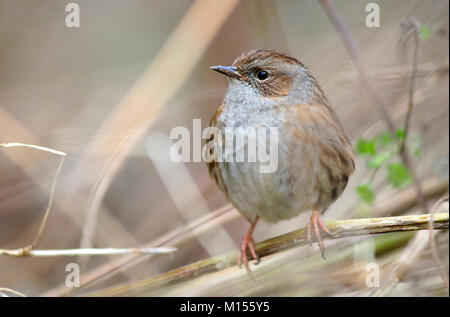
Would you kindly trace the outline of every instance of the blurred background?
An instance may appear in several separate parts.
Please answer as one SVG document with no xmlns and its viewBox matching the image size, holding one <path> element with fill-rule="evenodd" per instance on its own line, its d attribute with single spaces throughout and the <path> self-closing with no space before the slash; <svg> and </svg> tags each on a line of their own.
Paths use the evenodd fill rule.
<svg viewBox="0 0 450 317">
<path fill-rule="evenodd" d="M 369 94 L 360 81 L 358 72 L 343 42 L 320 3 L 313 0 L 190 1 L 184 0 L 74 1 L 80 8 L 80 27 L 66 27 L 66 1 L 0 0 L 0 143 L 19 142 L 45 146 L 67 153 L 57 186 L 52 211 L 36 249 L 174 246 L 179 250 L 170 255 L 147 256 L 106 256 L 51 258 L 13 258 L 0 255 L 0 287 L 10 288 L 31 296 L 131 295 L 136 296 L 367 296 L 376 291 L 365 284 L 367 263 L 378 263 L 382 280 L 390 283 L 380 296 L 447 296 L 447 290 L 433 260 L 427 234 L 399 233 L 327 241 L 327 261 L 322 261 L 315 246 L 296 248 L 264 258 L 259 266 L 252 266 L 257 283 L 252 282 L 241 269 L 234 267 L 176 283 L 147 287 L 144 279 L 237 248 L 249 225 L 228 203 L 209 176 L 204 163 L 173 163 L 168 159 L 169 133 L 175 126 L 186 126 L 190 131 L 195 117 L 206 127 L 228 88 L 226 79 L 209 69 L 210 65 L 231 64 L 238 55 L 252 48 L 273 48 L 292 55 L 304 63 L 318 79 L 353 143 L 363 138 L 369 140 L 386 131 L 386 126 Z M 339 0 L 332 1 L 356 44 L 367 74 L 397 127 L 403 126 L 408 108 L 408 96 L 415 43 L 408 21 L 418 21 L 420 38 L 410 135 L 413 165 L 430 205 L 448 192 L 449 132 L 449 20 L 447 0 L 389 1 Z M 50 189 L 60 157 L 26 148 L 0 148 L 0 249 L 12 249 L 29 245 L 36 235 L 49 199 Z M 422 213 L 411 182 L 394 189 L 382 169 L 372 180 L 373 171 L 366 166 L 366 157 L 358 156 L 357 169 L 342 197 L 327 212 L 324 219 L 341 219 Z M 310 214 L 303 214 L 296 218 L 276 224 L 258 223 L 254 237 L 259 241 L 305 226 Z M 448 230 L 435 233 L 436 244 L 443 269 L 448 274 Z M 81 288 L 65 287 L 67 263 L 78 263 L 81 271 Z M 366 27 L 366 4 L 376 2 L 380 8 L 380 28 Z M 376 197 L 373 201 L 363 201 L 355 188 L 370 181 Z M 389 272 L 405 263 L 397 278 L 389 280 Z M 119 291 L 105 292 L 116 285 L 122 285 Z M 197 230 L 187 230 L 197 221 Z M 448 201 L 440 210 L 448 211 Z"/>
</svg>

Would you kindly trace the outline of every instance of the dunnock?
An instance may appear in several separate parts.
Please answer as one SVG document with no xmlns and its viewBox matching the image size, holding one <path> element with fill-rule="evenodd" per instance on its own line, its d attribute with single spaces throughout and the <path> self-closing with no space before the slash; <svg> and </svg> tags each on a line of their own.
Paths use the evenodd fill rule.
<svg viewBox="0 0 450 317">
<path fill-rule="evenodd" d="M 272 173 L 262 173 L 254 166 L 259 163 L 241 162 L 227 162 L 223 159 L 208 163 L 209 172 L 227 198 L 251 224 L 247 233 L 243 238 L 240 251 L 239 264 L 243 263 L 249 273 L 247 250 L 258 261 L 252 234 L 259 218 L 269 222 L 275 222 L 294 217 L 305 211 L 313 211 L 307 229 L 307 239 L 311 243 L 313 233 L 323 256 L 324 246 L 320 232 L 330 233 L 319 217 L 342 193 L 355 167 L 353 149 L 334 110 L 330 106 L 318 82 L 303 64 L 296 59 L 273 50 L 258 49 L 244 53 L 235 60 L 232 66 L 213 66 L 212 69 L 227 76 L 229 80 L 229 87 L 225 97 L 212 118 L 210 125 L 224 131 L 226 127 L 276 127 L 278 131 L 278 168 Z"/>
</svg>

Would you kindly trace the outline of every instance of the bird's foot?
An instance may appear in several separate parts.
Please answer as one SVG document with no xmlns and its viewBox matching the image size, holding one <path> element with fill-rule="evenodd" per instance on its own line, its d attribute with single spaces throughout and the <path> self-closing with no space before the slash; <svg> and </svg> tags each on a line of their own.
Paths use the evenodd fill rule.
<svg viewBox="0 0 450 317">
<path fill-rule="evenodd" d="M 309 222 L 307 228 L 307 239 L 310 245 L 312 245 L 312 232 L 314 232 L 315 238 L 320 249 L 322 258 L 325 260 L 325 247 L 322 239 L 321 232 L 322 231 L 326 233 L 327 234 L 331 235 L 333 234 L 329 231 L 320 218 L 317 210 L 315 210 L 312 214 Z"/>
<path fill-rule="evenodd" d="M 256 219 L 251 225 L 248 231 L 242 240 L 239 257 L 238 260 L 238 266 L 242 268 L 242 263 L 243 264 L 248 274 L 251 278 L 253 278 L 249 267 L 247 251 L 249 251 L 251 256 L 255 260 L 255 264 L 258 264 L 260 261 L 259 257 L 256 253 L 254 240 L 252 236 L 255 227 L 258 220 L 258 218 L 256 218 Z"/>
</svg>

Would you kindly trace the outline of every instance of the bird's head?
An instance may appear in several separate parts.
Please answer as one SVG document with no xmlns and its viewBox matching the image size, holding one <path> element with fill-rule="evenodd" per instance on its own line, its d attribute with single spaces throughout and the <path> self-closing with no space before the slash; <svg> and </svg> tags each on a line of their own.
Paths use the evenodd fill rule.
<svg viewBox="0 0 450 317">
<path fill-rule="evenodd" d="M 210 68 L 229 77 L 230 85 L 227 96 L 230 98 L 257 98 L 271 103 L 275 101 L 283 101 L 284 105 L 288 100 L 293 103 L 306 102 L 309 97 L 314 91 L 317 84 L 315 80 L 303 64 L 294 58 L 276 51 L 267 49 L 257 49 L 245 53 L 238 57 L 231 66 L 213 66 Z"/>
</svg>

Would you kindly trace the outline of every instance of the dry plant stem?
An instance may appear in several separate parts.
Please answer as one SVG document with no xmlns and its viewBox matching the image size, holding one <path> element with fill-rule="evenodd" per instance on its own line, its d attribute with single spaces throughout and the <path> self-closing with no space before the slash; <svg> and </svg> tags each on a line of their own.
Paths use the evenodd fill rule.
<svg viewBox="0 0 450 317">
<path fill-rule="evenodd" d="M 38 243 L 39 239 L 42 234 L 44 229 L 47 222 L 48 217 L 52 207 L 54 199 L 56 188 L 57 180 L 63 165 L 64 163 L 65 157 L 64 155 L 61 159 L 56 172 L 51 188 L 49 200 L 47 208 L 37 234 L 35 238 L 32 242 L 29 248 L 33 248 Z"/>
<path fill-rule="evenodd" d="M 79 248 L 90 248 L 92 245 L 91 237 L 92 237 L 96 227 L 98 215 L 103 197 L 104 193 L 106 193 L 109 183 L 103 181 L 105 176 L 111 165 L 114 161 L 120 149 L 125 143 L 137 131 L 133 131 L 127 135 L 120 146 L 114 151 L 108 159 L 92 190 L 90 194 L 89 201 L 89 208 L 87 213 L 87 217 L 84 224 L 81 238 Z M 81 268 L 85 268 L 89 261 L 89 257 L 84 257 L 81 259 L 77 259 L 77 263 L 80 263 Z M 103 193 L 99 196 L 98 193 Z"/>
<path fill-rule="evenodd" d="M 107 255 L 140 254 L 162 254 L 174 252 L 177 249 L 168 247 L 154 248 L 145 248 L 141 249 L 137 248 L 121 249 L 108 248 L 100 249 L 76 249 L 54 250 L 33 250 L 42 234 L 44 229 L 53 204 L 56 188 L 57 180 L 63 165 L 66 155 L 66 153 L 45 147 L 30 144 L 18 143 L 0 143 L 0 148 L 25 147 L 42 151 L 61 156 L 61 159 L 56 171 L 51 187 L 49 201 L 44 216 L 37 233 L 30 245 L 16 249 L 0 249 L 0 255 L 19 257 L 31 256 L 32 257 L 47 257 L 66 256 L 89 255 Z"/>
<path fill-rule="evenodd" d="M 429 242 L 430 244 L 433 257 L 433 261 L 435 262 L 435 265 L 447 289 L 448 292 L 449 290 L 449 282 L 448 277 L 443 266 L 438 253 L 434 237 L 433 225 L 434 219 L 434 215 L 440 206 L 444 201 L 448 201 L 449 197 L 447 196 L 440 199 L 435 203 L 431 212 L 431 215 L 429 223 Z"/>
<path fill-rule="evenodd" d="M 391 133 L 395 133 L 395 126 L 386 108 L 373 87 L 367 75 L 364 64 L 360 56 L 357 46 L 352 38 L 341 17 L 332 3 L 327 0 L 319 0 L 319 1 L 329 17 L 342 40 L 356 66 L 362 83 L 366 88 L 374 100 L 381 115 L 388 126 Z"/>
<path fill-rule="evenodd" d="M 438 62 L 432 63 L 430 62 L 418 63 L 416 73 L 416 78 L 422 77 L 433 76 L 440 76 L 449 73 L 449 60 Z M 411 74 L 410 70 L 406 73 L 403 67 L 388 67 L 388 68 L 375 69 L 373 73 L 368 73 L 368 78 L 371 80 L 403 80 L 406 78 L 410 78 Z M 358 73 L 352 70 L 342 72 L 341 77 L 343 82 L 354 81 L 359 75 Z"/>
<path fill-rule="evenodd" d="M 393 232 L 421 230 L 427 230 L 430 219 L 430 214 L 421 215 L 389 217 L 343 220 L 335 220 L 325 221 L 325 225 L 331 231 L 332 235 L 324 237 L 324 239 L 334 239 L 351 236 L 355 236 Z M 126 289 L 144 287 L 148 289 L 159 287 L 164 284 L 180 281 L 192 276 L 199 276 L 211 272 L 218 271 L 236 265 L 238 260 L 238 251 L 230 251 L 228 253 L 196 262 L 148 279 L 134 283 L 115 287 L 101 291 L 101 296 L 109 296 L 118 295 Z M 308 243 L 306 236 L 306 229 L 302 228 L 264 241 L 256 244 L 256 251 L 259 257 L 262 257 L 277 253 L 295 247 L 304 245 Z M 439 213 L 434 216 L 433 229 L 448 229 L 449 225 L 449 213 Z"/>
<path fill-rule="evenodd" d="M 227 205 L 191 223 L 185 225 L 158 238 L 158 239 L 145 244 L 145 247 L 156 247 L 164 245 L 179 245 L 193 239 L 198 235 L 211 230 L 217 226 L 230 221 L 235 218 L 239 217 L 239 213 L 229 205 Z M 148 261 L 150 257 L 139 257 L 136 255 L 128 255 L 116 259 L 93 269 L 85 273 L 81 276 L 80 285 L 83 287 L 94 283 L 103 281 L 115 274 L 122 272 L 131 266 L 141 263 L 141 261 Z M 66 295 L 72 291 L 63 284 L 45 293 L 42 296 L 49 296 L 53 297 Z"/>
<path fill-rule="evenodd" d="M 400 215 L 417 205 L 418 202 L 417 191 L 415 187 L 407 187 L 394 195 L 386 198 L 376 203 L 372 210 L 374 217 L 390 215 L 391 216 L 395 216 Z M 448 180 L 442 180 L 433 176 L 422 181 L 424 195 L 426 199 L 437 199 L 448 192 L 449 185 Z"/>
<path fill-rule="evenodd" d="M 164 245 L 169 245 L 178 246 L 189 241 L 195 239 L 196 235 L 212 230 L 218 225 L 222 225 L 240 217 L 239 213 L 229 205 L 227 205 L 212 212 L 204 217 L 168 233 L 154 241 L 145 244 L 145 247 L 156 247 Z M 148 261 L 150 257 L 140 257 L 136 255 L 128 255 L 123 257 L 119 257 L 115 259 L 88 271 L 83 274 L 80 281 L 81 287 L 104 281 L 113 276 L 143 261 Z M 398 215 L 413 207 L 417 201 L 417 196 L 414 189 L 409 187 L 404 189 L 391 198 L 387 198 L 375 205 L 373 211 L 375 216 Z M 435 177 L 431 177 L 423 181 L 425 195 L 428 199 L 442 195 L 448 191 L 448 181 L 439 179 Z M 44 296 L 63 296 L 68 294 L 73 289 L 68 289 L 64 283 L 42 294 Z"/>
<path fill-rule="evenodd" d="M 163 245 L 172 245 L 177 246 L 182 243 L 186 243 L 189 239 L 193 239 L 197 234 L 214 229 L 217 225 L 226 223 L 240 216 L 238 212 L 229 205 L 216 210 L 196 221 L 167 234 L 157 240 L 146 244 L 145 247 L 155 247 Z M 139 263 L 143 261 L 148 261 L 149 257 L 139 257 L 135 255 L 129 255 L 107 263 L 83 274 L 80 281 L 81 287 L 91 285 L 95 282 L 100 282 Z M 413 188 L 406 188 L 390 199 L 386 199 L 376 204 L 373 210 L 375 216 L 380 216 L 389 215 L 394 216 L 406 211 L 414 206 L 417 201 L 417 196 Z M 439 196 L 448 191 L 448 181 L 440 180 L 434 177 L 432 177 L 423 181 L 424 187 L 424 191 L 427 198 Z M 47 292 L 42 296 L 58 296 L 67 295 L 70 290 L 64 284 Z"/>
<path fill-rule="evenodd" d="M 369 296 L 374 297 L 384 297 L 388 296 L 392 292 L 402 279 L 405 274 L 410 270 L 417 261 L 420 256 L 425 252 L 425 248 L 429 245 L 428 240 L 428 232 L 422 231 L 415 235 L 413 239 L 409 242 L 407 246 L 403 248 L 401 255 L 398 258 L 391 266 L 394 267 L 386 275 L 383 282 L 380 287 L 374 290 Z"/>
<path fill-rule="evenodd" d="M 412 65 L 411 77 L 409 82 L 408 105 L 408 109 L 405 120 L 404 129 L 404 137 L 400 144 L 400 149 L 399 153 L 405 166 L 407 167 L 410 173 L 413 180 L 414 185 L 416 189 L 419 203 L 424 213 L 428 213 L 428 210 L 424 196 L 422 186 L 418 178 L 414 167 L 407 152 L 406 148 L 407 138 L 409 134 L 410 121 L 412 114 L 413 109 L 414 93 L 414 89 L 416 77 L 418 60 L 418 56 L 420 45 L 420 41 L 418 25 L 418 21 L 412 17 L 409 22 L 412 26 L 414 30 L 414 34 L 415 44 Z"/>
<path fill-rule="evenodd" d="M 35 149 L 45 152 L 46 152 L 60 156 L 66 156 L 66 153 L 61 151 L 59 151 L 49 148 L 41 146 L 33 145 L 34 144 L 29 144 L 14 142 L 10 142 L 12 143 L 0 143 L 0 148 L 24 147 Z"/>
<path fill-rule="evenodd" d="M 6 293 L 10 293 L 20 297 L 25 297 L 27 296 L 19 292 L 12 289 L 6 288 L 4 288 L 0 287 L 0 297 L 2 297 L 1 295 Z M 7 296 L 6 294 L 5 296 Z"/>
<path fill-rule="evenodd" d="M 29 246 L 15 250 L 8 250 L 11 251 L 17 251 L 21 253 L 30 251 L 38 242 L 40 237 L 42 234 L 44 229 L 50 212 L 53 204 L 56 188 L 57 180 L 65 160 L 66 153 L 45 147 L 30 144 L 18 143 L 1 143 L 0 147 L 6 148 L 17 147 L 25 147 L 35 149 L 57 155 L 62 157 L 56 171 L 51 187 L 49 201 L 42 221 L 41 222 L 38 232 L 33 240 Z M 0 255 L 2 251 L 9 251 L 7 250 L 0 250 Z"/>
<path fill-rule="evenodd" d="M 415 235 L 414 239 L 406 246 L 385 279 L 385 280 L 380 287 L 372 292 L 370 296 L 380 297 L 383 296 L 388 296 L 392 290 L 396 287 L 406 273 L 423 253 L 425 249 L 430 243 L 430 235 L 434 234 L 430 231 L 434 228 L 433 224 L 435 216 L 431 212 L 428 227 L 429 232 L 421 232 Z M 433 213 L 442 205 L 440 203 L 436 203 L 433 207 Z M 434 257 L 433 260 L 436 261 L 438 258 Z"/>
<path fill-rule="evenodd" d="M 100 179 L 93 190 L 89 212 L 86 218 L 89 224 L 86 228 L 91 232 L 85 232 L 86 236 L 93 236 L 97 215 L 96 202 L 102 200 L 109 185 L 134 146 L 144 135 L 147 129 L 153 122 L 158 114 L 180 89 L 193 69 L 237 4 L 239 0 L 221 1 L 197 0 L 191 6 L 186 14 L 155 57 L 139 79 L 127 93 L 113 112 L 104 122 L 98 134 L 89 146 L 76 171 L 83 174 L 72 186 L 76 190 L 88 183 L 95 183 L 97 179 Z M 98 155 L 99 148 L 106 149 L 103 156 Z M 209 26 L 204 28 L 205 22 Z M 101 170 L 101 175 L 96 172 Z"/>
<path fill-rule="evenodd" d="M 327 0 L 319 0 L 321 4 L 331 20 L 338 33 L 341 37 L 349 53 L 359 72 L 361 81 L 370 94 L 388 127 L 391 134 L 395 135 L 396 132 L 395 125 L 380 97 L 367 76 L 364 64 L 361 58 L 356 45 L 349 32 L 342 20 L 334 5 Z M 407 151 L 400 151 L 400 155 L 404 165 L 407 167 L 413 180 L 414 185 L 416 189 L 419 203 L 424 213 L 428 213 L 428 212 L 421 185 Z M 414 54 L 412 79 L 410 82 L 410 88 L 409 92 L 410 96 L 409 113 L 406 117 L 411 116 L 413 107 L 412 100 L 417 64 L 418 46 L 419 48 L 418 42 L 416 42 L 415 54 Z M 405 135 L 403 143 L 406 143 L 406 139 L 407 135 Z M 409 126 L 409 117 L 406 122 Z M 414 19 L 409 20 L 414 21 Z M 416 31 L 416 36 L 418 35 Z"/>
<path fill-rule="evenodd" d="M 76 256 L 109 255 L 118 255 L 135 254 L 139 255 L 150 254 L 165 254 L 174 252 L 178 249 L 170 247 L 163 247 L 159 248 L 96 248 L 74 249 L 43 250 L 35 250 L 23 248 L 14 250 L 4 250 L 0 249 L 0 255 L 4 255 L 16 257 L 51 257 L 72 256 Z"/>
<path fill-rule="evenodd" d="M 403 129 L 404 133 L 404 137 L 400 147 L 400 151 L 401 153 L 406 151 L 406 140 L 409 133 L 410 121 L 412 113 L 414 101 L 414 90 L 417 73 L 418 56 L 419 52 L 420 44 L 420 40 L 418 24 L 417 20 L 413 19 L 410 19 L 411 26 L 414 30 L 414 51 L 412 64 L 411 75 L 409 82 L 408 97 L 408 108 Z"/>
<path fill-rule="evenodd" d="M 62 152 L 34 145 L 41 142 L 35 137 L 19 122 L 0 106 L 0 132 L 5 140 L 15 139 L 20 140 L 26 140 L 26 142 L 16 143 L 8 143 L 7 147 L 23 146 L 33 149 L 42 150 L 45 152 L 57 154 Z M 42 153 L 42 151 L 31 151 L 26 153 L 22 150 L 18 151 L 11 149 L 4 149 L 2 144 L 0 150 L 5 154 L 5 157 L 22 170 L 30 177 L 43 192 L 47 193 L 47 201 L 49 201 L 50 192 L 49 188 L 51 184 L 47 186 L 41 180 L 41 175 L 39 167 L 42 163 L 42 159 L 46 157 L 36 153 L 37 152 Z M 58 189 L 58 194 L 55 194 L 52 209 L 59 205 L 59 211 L 64 213 L 78 226 L 82 228 L 82 222 L 79 203 L 87 200 L 84 192 L 75 192 L 69 185 L 69 192 L 65 193 Z M 102 220 L 105 227 L 114 227 L 121 239 L 126 242 L 126 245 L 133 246 L 142 245 L 132 239 L 130 235 L 126 230 L 113 215 L 105 212 L 105 216 Z M 111 237 L 106 230 L 101 230 L 96 236 L 96 243 L 103 247 L 111 245 Z M 58 183 L 61 179 L 62 174 L 59 178 Z M 101 209 L 105 210 L 104 205 Z"/>
</svg>

